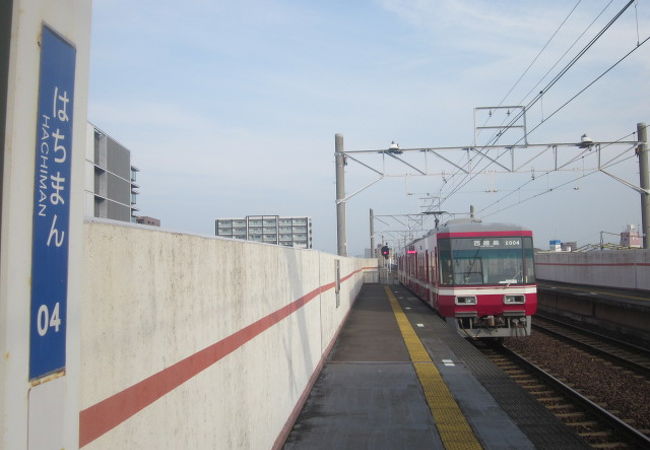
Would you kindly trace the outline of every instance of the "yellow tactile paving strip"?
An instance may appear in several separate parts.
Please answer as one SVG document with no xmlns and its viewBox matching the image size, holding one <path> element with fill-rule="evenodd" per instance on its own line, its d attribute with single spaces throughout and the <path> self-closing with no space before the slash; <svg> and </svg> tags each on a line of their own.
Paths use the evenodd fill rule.
<svg viewBox="0 0 650 450">
<path fill-rule="evenodd" d="M 446 385 L 440 374 L 407 318 L 391 290 L 384 287 L 417 375 L 422 386 L 426 400 L 443 443 L 446 449 L 483 449 L 473 431 Z"/>
</svg>

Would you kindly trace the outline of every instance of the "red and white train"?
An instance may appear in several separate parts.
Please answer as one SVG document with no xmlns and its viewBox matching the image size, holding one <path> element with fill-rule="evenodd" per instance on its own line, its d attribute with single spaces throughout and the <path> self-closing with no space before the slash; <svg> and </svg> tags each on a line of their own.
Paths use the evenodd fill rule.
<svg viewBox="0 0 650 450">
<path fill-rule="evenodd" d="M 490 224 L 471 219 L 451 221 L 408 245 L 398 257 L 398 280 L 445 318 L 454 319 L 459 330 L 470 337 L 501 338 L 511 336 L 529 336 L 531 331 L 531 318 L 537 310 L 537 294 L 534 270 L 534 253 L 532 232 L 516 225 L 494 223 Z"/>
</svg>

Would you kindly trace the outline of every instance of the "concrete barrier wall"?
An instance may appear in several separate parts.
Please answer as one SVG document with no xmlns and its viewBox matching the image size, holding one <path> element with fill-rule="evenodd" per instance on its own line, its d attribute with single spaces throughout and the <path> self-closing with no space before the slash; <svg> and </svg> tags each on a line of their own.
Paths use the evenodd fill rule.
<svg viewBox="0 0 650 450">
<path fill-rule="evenodd" d="M 81 315 L 81 388 L 80 445 L 89 448 L 240 448 L 263 449 L 273 446 L 350 308 L 364 281 L 364 272 L 375 272 L 376 260 L 343 258 L 318 252 L 255 243 L 172 233 L 139 226 L 95 221 L 85 223 L 85 281 Z M 340 291 L 336 294 L 336 260 L 340 268 Z"/>
<path fill-rule="evenodd" d="M 633 289 L 650 290 L 650 250 L 621 250 L 619 251 L 596 251 L 585 253 L 563 252 L 539 253 L 535 255 L 537 279 L 579 284 Z"/>
</svg>

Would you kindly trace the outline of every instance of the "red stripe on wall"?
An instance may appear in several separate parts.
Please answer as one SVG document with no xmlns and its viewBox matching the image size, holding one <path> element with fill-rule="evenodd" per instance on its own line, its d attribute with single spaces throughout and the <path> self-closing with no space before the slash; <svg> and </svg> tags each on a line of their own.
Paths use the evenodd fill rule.
<svg viewBox="0 0 650 450">
<path fill-rule="evenodd" d="M 638 266 L 650 266 L 650 263 L 542 263 L 536 262 L 535 265 L 546 266 L 564 266 L 587 267 L 615 267 Z"/>
<path fill-rule="evenodd" d="M 319 287 L 289 304 L 225 338 L 128 388 L 100 402 L 81 411 L 79 417 L 79 446 L 82 447 L 98 438 L 149 405 L 240 347 L 252 339 L 290 315 L 324 292 L 334 287 L 336 283 L 330 283 Z M 360 272 L 375 267 L 365 267 L 355 271 L 341 279 L 341 283 Z"/>
</svg>

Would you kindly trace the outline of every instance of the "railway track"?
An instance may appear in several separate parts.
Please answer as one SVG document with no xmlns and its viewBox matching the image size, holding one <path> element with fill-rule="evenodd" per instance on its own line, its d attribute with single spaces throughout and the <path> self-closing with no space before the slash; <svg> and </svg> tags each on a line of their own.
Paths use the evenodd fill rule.
<svg viewBox="0 0 650 450">
<path fill-rule="evenodd" d="M 593 354 L 607 359 L 615 364 L 635 372 L 650 380 L 650 351 L 644 348 L 566 323 L 542 316 L 536 315 L 533 324 L 533 328 L 560 339 Z"/>
<path fill-rule="evenodd" d="M 483 353 L 515 381 L 532 395 L 566 425 L 574 430 L 591 448 L 650 448 L 650 437 L 630 425 L 616 416 L 617 411 L 608 411 L 544 369 L 529 361 L 525 357 L 506 347 L 477 344 Z"/>
</svg>

